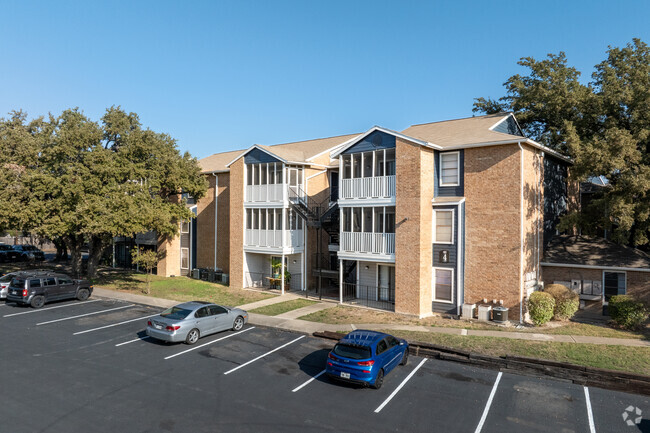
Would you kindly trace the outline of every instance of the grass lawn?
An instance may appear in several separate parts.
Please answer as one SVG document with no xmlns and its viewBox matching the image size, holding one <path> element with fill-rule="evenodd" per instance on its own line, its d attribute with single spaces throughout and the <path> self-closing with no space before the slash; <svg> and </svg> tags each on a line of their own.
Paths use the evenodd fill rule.
<svg viewBox="0 0 650 433">
<path fill-rule="evenodd" d="M 294 299 L 296 300 L 287 301 L 274 304 L 254 309 L 248 312 L 254 313 L 261 314 L 269 316 L 275 316 L 290 311 L 305 307 L 316 303 L 316 301 L 312 301 L 304 299 Z"/>
<path fill-rule="evenodd" d="M 231 306 L 241 305 L 273 297 L 274 295 L 239 289 L 235 289 L 219 284 L 182 277 L 175 277 L 171 278 L 152 275 L 149 296 L 180 301 L 201 300 Z M 146 287 L 145 281 L 146 275 L 130 272 L 103 271 L 95 282 L 96 287 L 145 295 Z"/>
<path fill-rule="evenodd" d="M 650 375 L 650 349 L 643 347 L 637 347 L 568 343 L 531 341 L 492 337 L 459 336 L 433 333 L 390 330 L 386 332 L 411 341 L 427 342 L 494 356 L 513 355 L 567 362 L 579 365 Z"/>
<path fill-rule="evenodd" d="M 409 316 L 393 313 L 340 305 L 336 307 L 320 311 L 301 317 L 302 320 L 331 324 L 375 324 L 380 323 L 403 324 L 438 327 L 446 327 L 485 330 L 541 333 L 619 338 L 650 339 L 650 330 L 646 327 L 645 332 L 632 332 L 615 329 L 605 325 L 597 325 L 569 322 L 552 322 L 542 327 L 526 326 L 520 329 L 486 324 L 475 321 L 448 319 L 437 316 L 420 319 Z"/>
</svg>

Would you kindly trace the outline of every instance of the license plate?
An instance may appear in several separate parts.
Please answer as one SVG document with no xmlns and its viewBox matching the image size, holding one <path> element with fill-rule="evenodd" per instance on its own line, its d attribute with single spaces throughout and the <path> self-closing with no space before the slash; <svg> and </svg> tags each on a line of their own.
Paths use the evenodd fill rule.
<svg viewBox="0 0 650 433">
<path fill-rule="evenodd" d="M 346 379 L 350 379 L 350 373 L 342 372 L 340 373 L 340 377 Z"/>
<path fill-rule="evenodd" d="M 162 329 L 162 326 L 157 324 L 154 325 L 156 329 Z"/>
</svg>

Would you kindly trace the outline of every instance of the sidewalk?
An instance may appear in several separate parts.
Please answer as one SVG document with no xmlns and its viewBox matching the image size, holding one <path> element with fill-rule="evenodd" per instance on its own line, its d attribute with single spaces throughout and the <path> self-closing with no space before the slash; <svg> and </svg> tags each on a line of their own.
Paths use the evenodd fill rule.
<svg viewBox="0 0 650 433">
<path fill-rule="evenodd" d="M 314 304 L 276 316 L 267 316 L 249 312 L 249 323 L 256 325 L 272 327 L 309 334 L 320 331 L 343 332 L 349 332 L 358 329 L 381 330 L 398 330 L 436 333 L 463 336 L 474 336 L 516 339 L 535 341 L 627 346 L 650 347 L 650 341 L 637 339 L 613 338 L 571 335 L 561 335 L 504 331 L 476 330 L 467 329 L 395 324 L 329 324 L 300 320 L 299 317 L 325 309 L 335 307 L 338 303 L 330 301 L 321 301 Z M 180 303 L 176 301 L 103 289 L 95 287 L 93 291 L 93 296 L 116 299 L 164 308 Z M 305 298 L 293 293 L 285 293 L 285 295 L 275 297 L 239 306 L 246 311 L 265 306 L 297 299 Z"/>
</svg>

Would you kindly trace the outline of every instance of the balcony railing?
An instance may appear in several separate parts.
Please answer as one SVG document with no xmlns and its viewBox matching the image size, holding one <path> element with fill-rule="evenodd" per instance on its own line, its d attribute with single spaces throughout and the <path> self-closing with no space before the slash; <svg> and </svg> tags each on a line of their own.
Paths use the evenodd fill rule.
<svg viewBox="0 0 650 433">
<path fill-rule="evenodd" d="M 245 246 L 256 247 L 278 248 L 287 247 L 292 248 L 301 247 L 303 244 L 303 230 L 273 230 L 251 229 L 246 229 L 244 243 Z"/>
<path fill-rule="evenodd" d="M 281 202 L 283 199 L 283 192 L 284 184 L 266 184 L 264 185 L 246 185 L 246 202 Z"/>
<path fill-rule="evenodd" d="M 342 283 L 342 291 L 343 303 L 348 303 L 354 305 L 358 305 L 390 311 L 395 311 L 395 288 L 370 286 L 347 283 Z"/>
<path fill-rule="evenodd" d="M 340 251 L 347 252 L 367 253 L 372 254 L 390 255 L 395 254 L 395 233 L 374 233 L 352 232 L 341 232 Z"/>
<path fill-rule="evenodd" d="M 340 199 L 353 199 L 376 198 L 391 198 L 396 196 L 396 178 L 394 174 L 390 176 L 369 177 L 345 179 L 341 179 L 340 192 Z"/>
</svg>

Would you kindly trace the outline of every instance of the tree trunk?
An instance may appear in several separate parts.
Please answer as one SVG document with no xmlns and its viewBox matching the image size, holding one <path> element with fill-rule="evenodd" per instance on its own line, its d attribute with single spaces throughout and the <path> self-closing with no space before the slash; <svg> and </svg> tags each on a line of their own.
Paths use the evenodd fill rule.
<svg viewBox="0 0 650 433">
<path fill-rule="evenodd" d="M 83 246 L 83 242 L 84 238 L 83 235 L 73 235 L 71 236 L 66 236 L 63 238 L 70 252 L 71 259 L 70 262 L 71 267 L 71 271 L 73 278 L 79 278 L 82 272 L 82 258 L 81 247 Z"/>
<path fill-rule="evenodd" d="M 94 279 L 96 276 L 98 267 L 104 251 L 108 244 L 105 237 L 93 235 L 90 240 L 89 245 L 89 253 L 87 273 L 87 279 Z"/>
<path fill-rule="evenodd" d="M 68 251 L 67 247 L 65 243 L 61 238 L 57 238 L 52 240 L 55 246 L 57 251 L 56 253 L 55 262 L 66 261 L 68 258 Z"/>
</svg>

